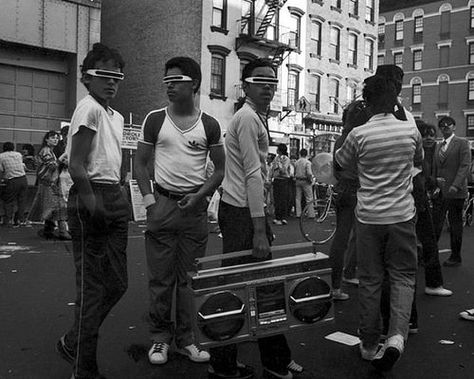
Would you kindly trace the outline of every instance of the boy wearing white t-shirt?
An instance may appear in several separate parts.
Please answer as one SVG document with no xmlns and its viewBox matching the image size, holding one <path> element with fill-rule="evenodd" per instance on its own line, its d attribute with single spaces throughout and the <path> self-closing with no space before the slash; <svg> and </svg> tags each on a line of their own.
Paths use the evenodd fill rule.
<svg viewBox="0 0 474 379">
<path fill-rule="evenodd" d="M 73 372 L 72 379 L 99 379 L 104 377 L 99 374 L 97 363 L 97 345 L 99 328 L 114 305 L 120 300 L 127 288 L 127 274 L 126 251 L 128 232 L 129 205 L 120 188 L 121 148 L 124 120 L 121 114 L 109 107 L 109 102 L 116 96 L 119 81 L 123 79 L 124 62 L 117 51 L 97 42 L 83 61 L 81 68 L 82 76 L 81 80 L 90 93 L 78 103 L 72 118 L 68 136 L 67 154 L 69 158 L 69 169 L 73 182 L 69 195 L 68 208 L 68 220 L 72 238 L 74 262 L 76 269 L 76 293 L 75 316 L 73 327 L 57 342 L 57 350 L 63 358 L 73 364 Z"/>
</svg>

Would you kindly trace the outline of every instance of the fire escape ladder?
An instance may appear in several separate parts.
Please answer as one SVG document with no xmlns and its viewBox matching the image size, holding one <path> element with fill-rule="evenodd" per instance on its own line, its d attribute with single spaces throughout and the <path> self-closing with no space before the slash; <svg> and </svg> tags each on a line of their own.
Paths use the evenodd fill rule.
<svg viewBox="0 0 474 379">
<path fill-rule="evenodd" d="M 277 11 L 285 4 L 287 0 L 266 0 L 266 3 L 268 7 L 268 9 L 255 35 L 260 38 L 263 38 L 265 35 L 268 27 L 271 23 Z"/>
</svg>

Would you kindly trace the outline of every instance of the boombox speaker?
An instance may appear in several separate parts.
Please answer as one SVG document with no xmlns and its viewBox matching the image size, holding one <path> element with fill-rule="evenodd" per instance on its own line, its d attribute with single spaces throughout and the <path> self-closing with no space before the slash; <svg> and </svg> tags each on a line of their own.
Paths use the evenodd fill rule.
<svg viewBox="0 0 474 379">
<path fill-rule="evenodd" d="M 249 340 L 299 329 L 318 326 L 334 319 L 333 315 L 331 289 L 329 284 L 331 271 L 328 256 L 314 250 L 314 245 L 305 243 L 272 247 L 272 253 L 279 251 L 291 252 L 296 248 L 311 247 L 314 252 L 284 257 L 261 262 L 209 269 L 198 269 L 202 264 L 237 257 L 251 255 L 251 250 L 212 256 L 196 259 L 197 271 L 188 273 L 188 290 L 192 293 L 193 305 L 193 329 L 197 343 L 204 347 L 209 347 Z"/>
</svg>

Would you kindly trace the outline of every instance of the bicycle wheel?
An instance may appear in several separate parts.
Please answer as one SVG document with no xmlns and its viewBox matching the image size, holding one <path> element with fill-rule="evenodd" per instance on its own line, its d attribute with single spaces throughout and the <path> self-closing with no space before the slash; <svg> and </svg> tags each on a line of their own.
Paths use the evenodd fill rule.
<svg viewBox="0 0 474 379">
<path fill-rule="evenodd" d="M 304 238 L 308 241 L 318 244 L 323 244 L 329 241 L 334 236 L 336 229 L 336 214 L 333 201 L 329 200 L 313 200 L 305 206 L 300 217 L 300 230 Z M 310 211 L 311 206 L 314 211 L 314 218 Z"/>
</svg>

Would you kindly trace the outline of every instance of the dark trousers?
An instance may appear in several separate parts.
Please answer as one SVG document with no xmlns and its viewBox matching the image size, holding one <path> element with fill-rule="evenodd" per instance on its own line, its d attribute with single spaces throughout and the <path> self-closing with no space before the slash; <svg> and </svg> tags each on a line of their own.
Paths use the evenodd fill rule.
<svg viewBox="0 0 474 379">
<path fill-rule="evenodd" d="M 440 198 L 433 201 L 433 219 L 436 237 L 438 242 L 442 231 L 447 213 L 449 223 L 451 254 L 450 259 L 452 260 L 461 262 L 461 252 L 463 232 L 462 214 L 464 199 Z"/>
<path fill-rule="evenodd" d="M 236 207 L 221 201 L 219 207 L 219 224 L 223 237 L 223 253 L 251 249 L 253 246 L 253 239 L 254 231 L 249 209 Z M 291 353 L 286 338 L 283 334 L 258 339 L 258 343 L 262 365 L 270 370 L 279 371 L 285 371 L 287 366 L 291 360 Z M 237 359 L 237 344 L 231 344 L 220 347 L 210 348 L 211 359 L 210 363 L 216 372 L 224 374 L 235 372 Z M 237 260 L 226 260 L 223 265 L 229 265 L 256 261 L 256 259 L 249 257 L 244 257 Z M 267 235 L 270 242 L 272 239 L 272 233 L 270 227 L 267 222 Z"/>
<path fill-rule="evenodd" d="M 98 373 L 97 360 L 97 347 L 99 328 L 109 312 L 124 294 L 127 288 L 127 267 L 126 252 L 128 232 L 129 205 L 121 190 L 120 185 L 91 184 L 97 201 L 96 206 L 97 211 L 92 215 L 88 212 L 79 195 L 75 186 L 71 187 L 68 204 L 68 218 L 72 242 L 74 261 L 76 269 L 76 292 L 75 317 L 73 326 L 65 338 L 66 345 L 75 351 L 74 372 L 75 377 L 93 377 Z"/>
<path fill-rule="evenodd" d="M 27 188 L 28 187 L 27 182 L 26 175 L 21 177 L 13 178 L 6 181 L 6 185 L 3 194 L 4 205 L 5 209 L 6 223 L 10 223 L 13 217 L 16 222 L 21 222 L 25 221 L 26 200 Z M 16 213 L 14 211 L 16 203 L 17 209 Z"/>
<path fill-rule="evenodd" d="M 273 191 L 275 214 L 275 219 L 280 220 L 287 219 L 289 214 L 288 210 L 289 198 L 290 192 L 289 179 L 274 179 L 273 184 Z"/>
<path fill-rule="evenodd" d="M 332 287 L 336 289 L 341 288 L 342 277 L 344 262 L 344 254 L 347 248 L 350 234 L 354 224 L 354 211 L 357 201 L 356 193 L 352 192 L 340 192 L 335 199 L 336 211 L 336 232 L 331 244 L 330 253 L 330 259 L 332 271 Z"/>
</svg>

